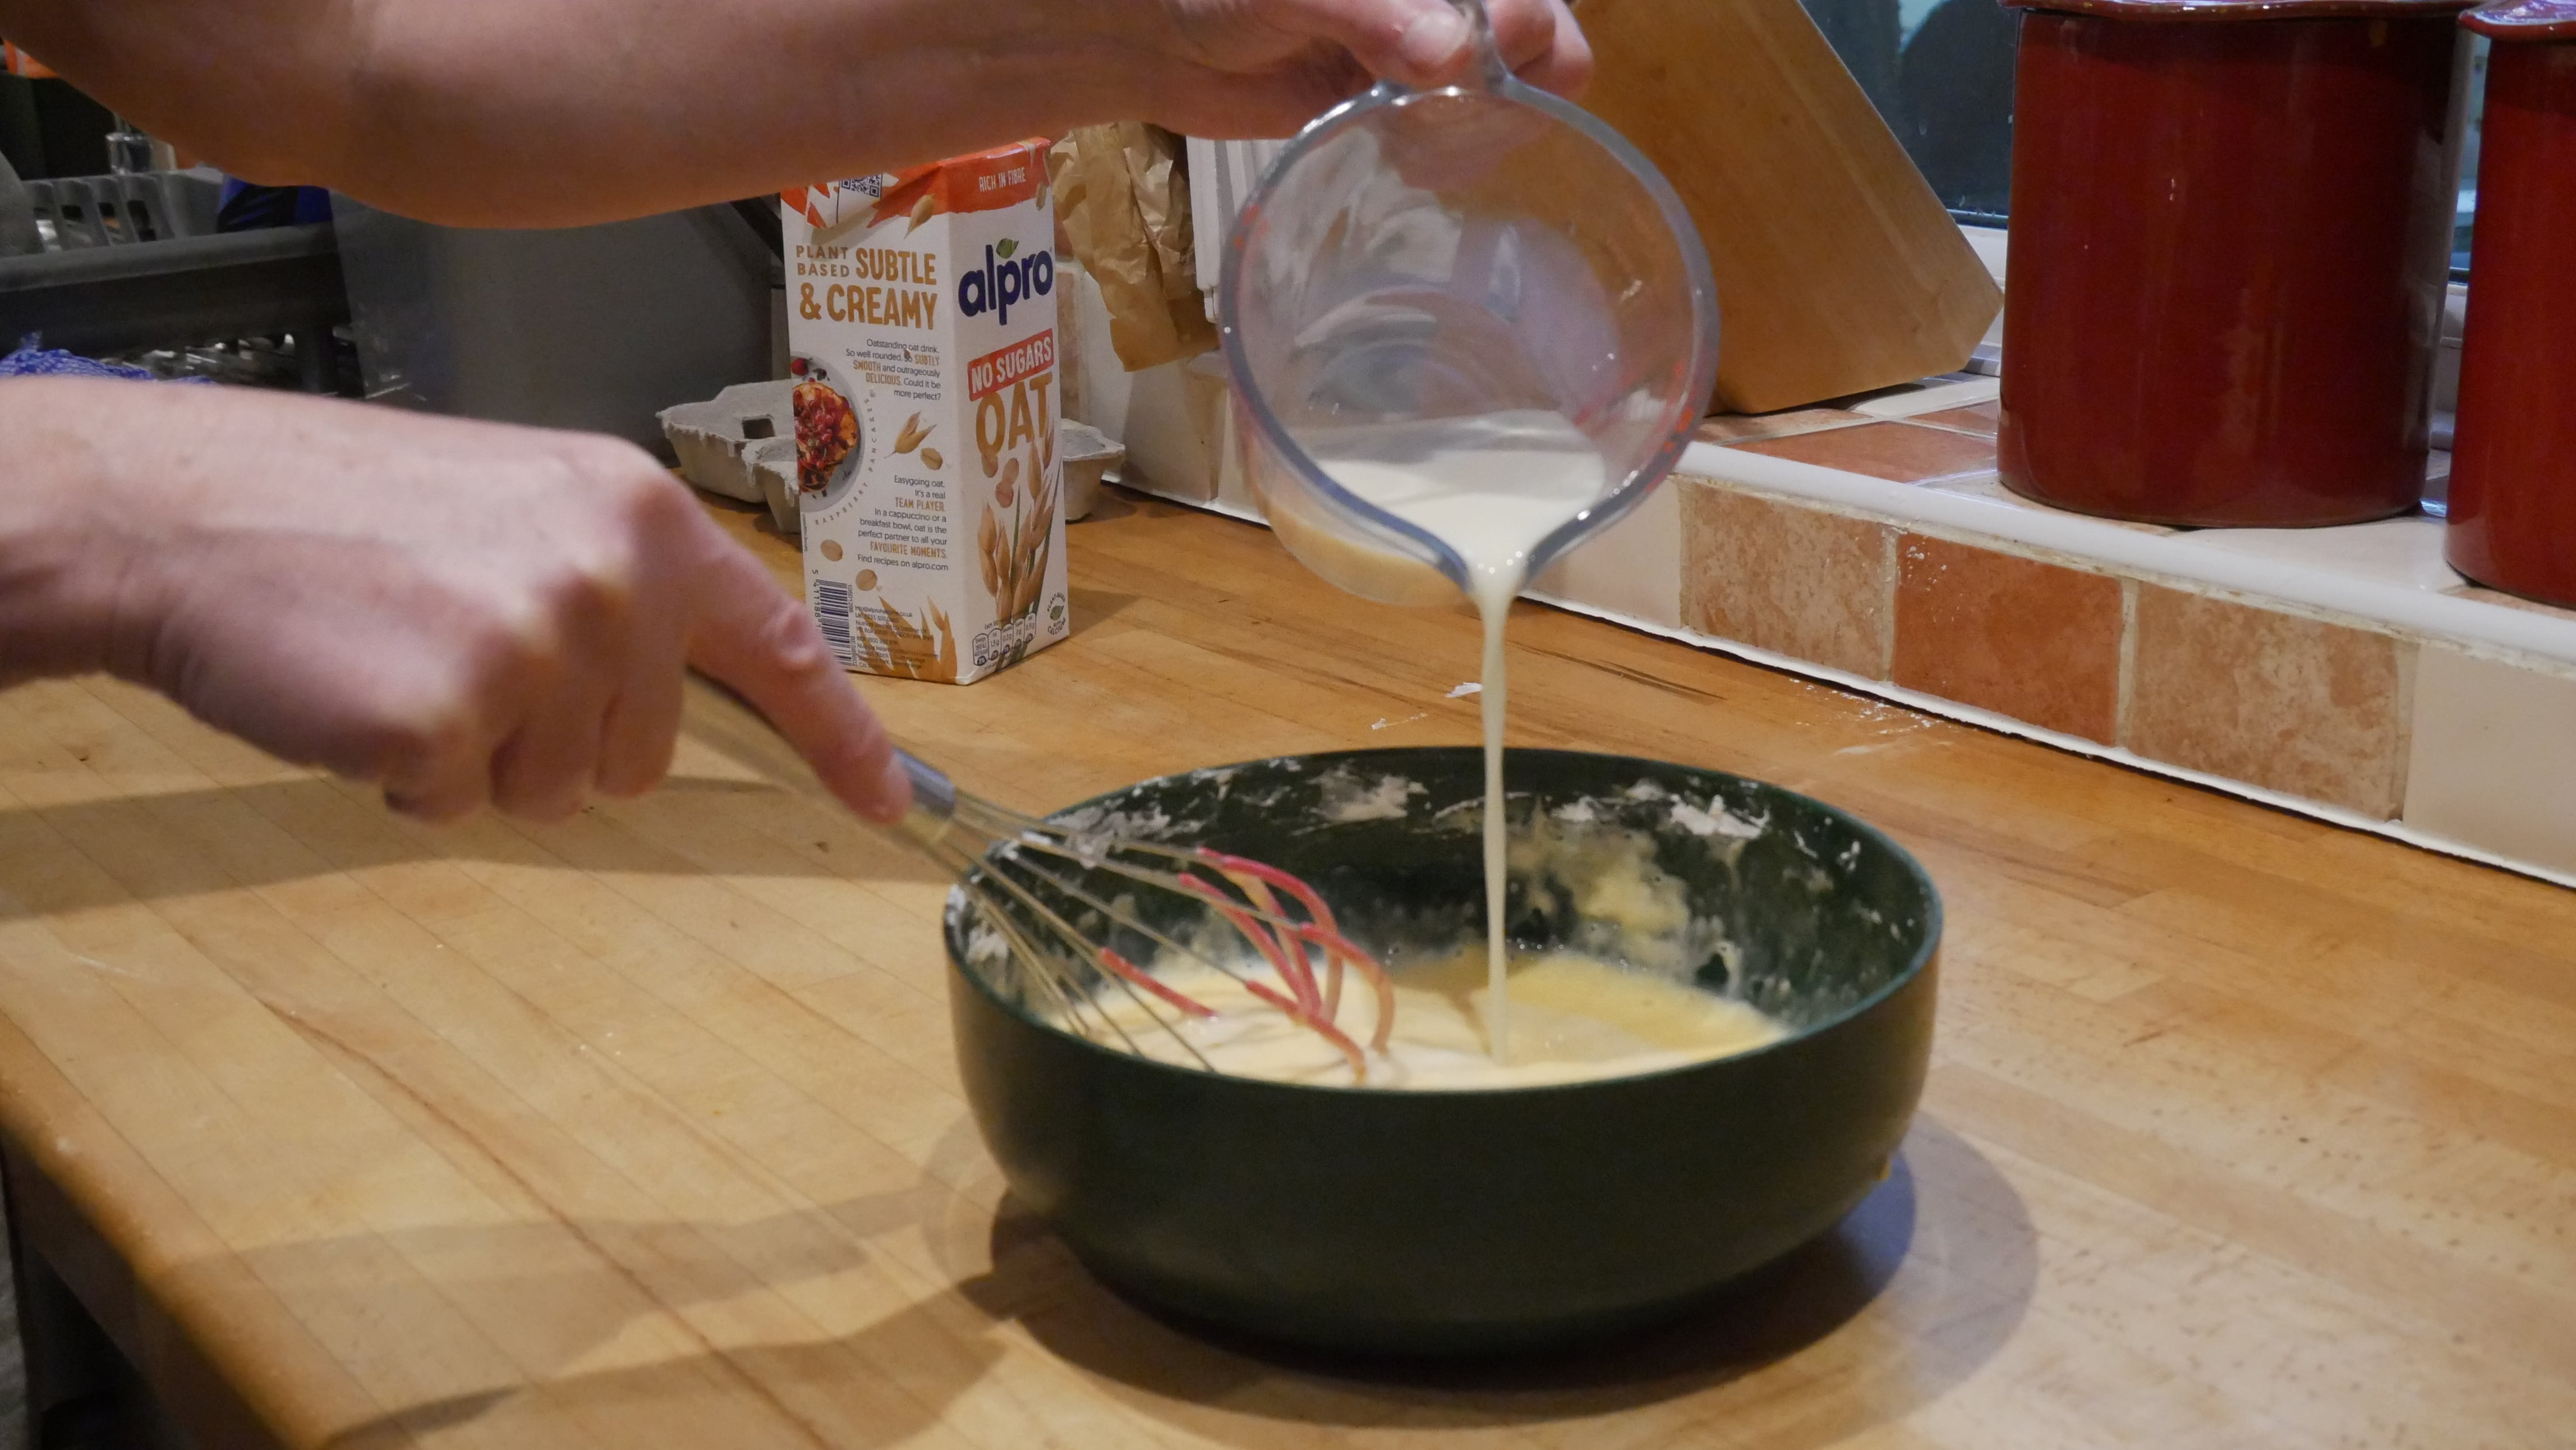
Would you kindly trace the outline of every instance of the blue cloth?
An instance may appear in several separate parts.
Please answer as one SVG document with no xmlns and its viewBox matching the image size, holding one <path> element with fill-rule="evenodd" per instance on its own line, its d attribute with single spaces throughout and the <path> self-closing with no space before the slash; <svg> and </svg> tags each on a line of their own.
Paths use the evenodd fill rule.
<svg viewBox="0 0 2576 1450">
<path fill-rule="evenodd" d="M 42 348 L 37 337 L 32 334 L 22 339 L 17 349 L 0 358 L 0 378 L 22 376 L 62 376 L 112 378 L 151 381 L 156 375 L 139 366 L 103 362 L 60 350 Z M 172 381 L 204 383 L 211 379 L 191 377 Z"/>
<path fill-rule="evenodd" d="M 328 189 L 305 186 L 274 188 L 227 177 L 221 194 L 217 224 L 219 232 L 234 232 L 292 225 L 309 225 L 333 220 Z"/>
</svg>

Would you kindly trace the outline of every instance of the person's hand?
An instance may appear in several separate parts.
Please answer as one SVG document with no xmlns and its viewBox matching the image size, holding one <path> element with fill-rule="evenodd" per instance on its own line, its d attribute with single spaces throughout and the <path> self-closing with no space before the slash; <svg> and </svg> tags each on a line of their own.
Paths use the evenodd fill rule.
<svg viewBox="0 0 2576 1450">
<path fill-rule="evenodd" d="M 197 716 L 285 758 L 382 784 L 388 802 L 420 817 L 451 819 L 487 804 L 542 820 L 567 816 L 591 793 L 641 793 L 667 773 L 680 721 L 686 665 L 733 687 L 787 736 L 840 799 L 880 821 L 900 816 L 909 794 L 886 737 L 828 651 L 808 613 L 645 452 L 608 438 L 424 417 L 350 404 L 224 389 L 49 381 L 0 384 L 13 423 L 30 417 L 14 405 L 53 399 L 12 471 L 36 467 L 84 485 L 57 525 L 58 568 L 113 583 L 98 609 L 96 664 L 163 690 Z"/>
<path fill-rule="evenodd" d="M 1286 136 L 1329 107 L 1383 77 L 1417 87 L 1459 80 L 1473 64 L 1472 38 L 1465 17 L 1450 0 L 1160 0 L 1167 35 L 1155 48 L 1164 64 L 1149 74 L 1140 89 L 1149 118 L 1170 129 L 1209 138 Z M 1590 78 L 1593 57 L 1564 0 L 1486 0 L 1500 53 L 1519 78 L 1559 94 L 1576 95 Z"/>
</svg>

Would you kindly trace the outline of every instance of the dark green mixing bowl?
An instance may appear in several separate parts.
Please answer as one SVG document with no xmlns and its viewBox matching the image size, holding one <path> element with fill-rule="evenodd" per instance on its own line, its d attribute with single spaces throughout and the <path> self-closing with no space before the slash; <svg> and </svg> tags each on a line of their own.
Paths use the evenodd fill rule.
<svg viewBox="0 0 2576 1450">
<path fill-rule="evenodd" d="M 1793 1027 L 1788 1039 L 1743 1055 L 1629 1078 L 1489 1091 L 1404 1091 L 1284 1085 L 1157 1063 L 1058 1030 L 1028 1007 L 1015 971 L 969 949 L 976 908 L 953 895 L 946 930 L 959 1061 L 975 1118 L 1015 1195 L 1044 1217 L 1098 1278 L 1148 1304 L 1264 1337 L 1341 1349 L 1433 1355 L 1521 1349 L 1629 1329 L 1677 1314 L 1828 1229 L 1880 1181 L 1916 1107 L 1930 1053 L 1940 906 L 1928 877 L 1909 855 L 1871 827 L 1812 799 L 1748 779 L 1653 761 L 1518 749 L 1506 757 L 1514 828 L 1583 800 L 1575 814 L 1651 834 L 1654 862 L 1684 883 L 1693 912 L 1722 922 L 1736 967 L 1712 951 L 1697 971 L 1702 985 L 1735 992 Z M 1316 884 L 1353 938 L 1392 959 L 1447 954 L 1485 918 L 1477 830 L 1483 766 L 1475 749 L 1435 748 L 1291 757 L 1145 782 L 1062 813 L 1056 819 L 1263 858 Z M 1507 921 L 1518 945 L 1564 944 L 1585 930 L 1565 898 L 1515 877 Z M 1408 807 L 1399 819 L 1351 802 L 1390 776 Z"/>
</svg>

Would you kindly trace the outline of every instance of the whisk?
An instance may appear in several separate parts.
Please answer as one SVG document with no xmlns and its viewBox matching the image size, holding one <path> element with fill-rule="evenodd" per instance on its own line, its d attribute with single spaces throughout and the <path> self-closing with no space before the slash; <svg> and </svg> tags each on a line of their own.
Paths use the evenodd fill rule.
<svg viewBox="0 0 2576 1450">
<path fill-rule="evenodd" d="M 1349 1063 L 1356 1082 L 1367 1082 L 1368 1053 L 1336 1024 L 1346 974 L 1356 974 L 1375 993 L 1376 1017 L 1369 1050 L 1385 1053 L 1393 1023 L 1394 992 L 1387 974 L 1371 955 L 1342 934 L 1329 907 L 1309 883 L 1277 867 L 1203 847 L 1183 847 L 1068 829 L 961 792 L 945 774 L 905 752 L 896 752 L 912 783 L 913 801 L 900 830 L 972 894 L 981 920 L 991 926 L 1068 1026 L 1090 1038 L 1143 1054 L 1145 1050 L 1099 1000 L 1114 987 L 1202 1068 L 1216 1071 L 1175 1020 L 1213 1018 L 1217 1012 L 1142 968 L 1101 938 L 1120 931 L 1159 947 L 1168 959 L 1194 960 L 1226 974 L 1256 998 L 1327 1040 Z M 1183 896 L 1249 943 L 1266 972 L 1221 959 L 1222 951 L 1185 944 L 1178 933 L 1152 925 L 1126 898 L 1104 894 L 1105 878 Z M 1104 921 L 1110 930 L 1085 929 L 1076 919 Z"/>
</svg>

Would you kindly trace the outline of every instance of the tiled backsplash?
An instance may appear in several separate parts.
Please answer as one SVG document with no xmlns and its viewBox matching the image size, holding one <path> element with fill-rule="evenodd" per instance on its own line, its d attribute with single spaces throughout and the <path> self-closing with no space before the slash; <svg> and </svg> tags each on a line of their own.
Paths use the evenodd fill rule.
<svg viewBox="0 0 2576 1450">
<path fill-rule="evenodd" d="M 2441 562 L 2441 521 L 2419 516 L 2320 530 L 2180 530 L 2071 515 L 2009 494 L 1995 474 L 1996 381 L 1954 377 L 1840 406 L 1709 420 L 1668 487 L 1536 583 L 1534 596 L 1943 713 L 2576 885 L 2576 614 L 2472 587 Z M 1255 511 L 1233 478 L 1170 491 L 1234 513 Z"/>
<path fill-rule="evenodd" d="M 2070 515 L 2015 497 L 1995 481 L 1993 381 L 1972 379 L 1841 408 L 1709 421 L 1673 482 L 1677 530 L 1632 519 L 1541 582 L 1540 595 L 2086 752 L 2180 775 L 2576 884 L 2576 615 L 2470 586 L 2441 562 L 2441 523 L 2421 516 L 2328 530 L 2179 530 Z M 1652 577 L 1669 553 L 1680 590 L 1668 607 L 1610 605 L 1593 581 Z"/>
</svg>

